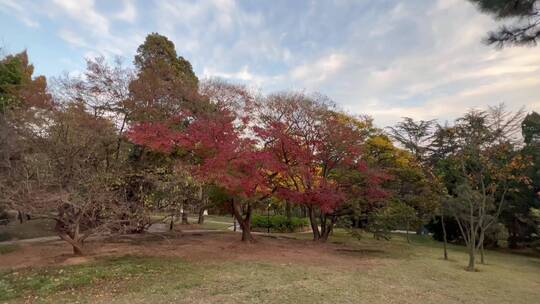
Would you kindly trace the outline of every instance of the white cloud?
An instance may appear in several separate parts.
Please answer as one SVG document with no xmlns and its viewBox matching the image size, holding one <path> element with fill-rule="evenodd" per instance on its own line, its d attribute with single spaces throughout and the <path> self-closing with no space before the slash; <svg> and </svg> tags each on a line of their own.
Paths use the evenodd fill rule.
<svg viewBox="0 0 540 304">
<path fill-rule="evenodd" d="M 144 1 L 122 0 L 120 8 L 108 10 L 94 1 L 49 0 L 38 5 L 31 1 L 0 0 L 0 11 L 12 14 L 29 26 L 54 24 L 49 28 L 73 48 L 80 48 L 84 54 L 131 57 L 147 33 L 156 31 L 169 37 L 176 45 L 178 53 L 191 61 L 200 77 L 218 77 L 259 87 L 264 91 L 294 89 L 319 91 L 332 97 L 345 108 L 353 112 L 373 114 L 376 124 L 383 126 L 394 123 L 403 115 L 423 119 L 452 119 L 470 107 L 482 107 L 503 102 L 515 109 L 523 105 L 540 111 L 540 92 L 536 79 L 540 79 L 540 54 L 537 48 L 509 48 L 500 51 L 480 43 L 486 32 L 498 26 L 490 16 L 482 14 L 469 2 L 464 0 L 448 0 L 366 1 L 342 0 L 337 2 L 311 1 L 271 2 L 247 2 L 228 0 L 166 0 Z"/>
<path fill-rule="evenodd" d="M 346 61 L 346 56 L 342 54 L 334 53 L 331 54 L 318 59 L 314 62 L 301 65 L 292 69 L 290 76 L 297 81 L 301 81 L 307 85 L 311 88 L 315 85 L 319 84 L 324 81 L 333 76 L 345 65 Z"/>
<path fill-rule="evenodd" d="M 121 20 L 129 23 L 133 23 L 136 21 L 137 17 L 137 9 L 135 4 L 133 0 L 124 0 L 123 2 L 124 6 L 123 10 L 115 15 L 115 17 L 119 20 Z"/>
<path fill-rule="evenodd" d="M 86 47 L 89 45 L 86 41 L 82 36 L 78 35 L 71 31 L 66 29 L 60 31 L 59 36 L 64 40 L 74 47 Z"/>
<path fill-rule="evenodd" d="M 11 0 L 0 0 L 0 10 L 8 14 L 13 14 L 27 26 L 33 28 L 37 28 L 41 24 L 35 20 L 31 14 L 19 1 Z"/>
<path fill-rule="evenodd" d="M 66 15 L 78 24 L 83 24 L 96 35 L 105 35 L 109 33 L 109 20 L 103 15 L 96 10 L 94 0 L 80 0 L 76 1 L 68 0 L 53 0 L 53 2 L 61 13 Z"/>
</svg>

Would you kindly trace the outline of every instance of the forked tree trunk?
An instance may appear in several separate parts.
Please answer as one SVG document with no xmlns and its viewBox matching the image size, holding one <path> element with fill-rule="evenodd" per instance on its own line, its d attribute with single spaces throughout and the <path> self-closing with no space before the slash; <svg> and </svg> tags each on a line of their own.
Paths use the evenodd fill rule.
<svg viewBox="0 0 540 304">
<path fill-rule="evenodd" d="M 314 241 L 318 241 L 320 238 L 320 234 L 316 218 L 314 208 L 311 206 L 308 207 L 308 213 L 310 221 L 311 229 L 312 227 L 313 239 Z"/>
<path fill-rule="evenodd" d="M 203 207 L 199 209 L 198 218 L 198 224 L 202 225 L 203 223 L 204 225 L 204 215 L 205 207 Z"/>
<path fill-rule="evenodd" d="M 320 241 L 325 242 L 327 241 L 333 230 L 333 227 L 336 221 L 337 221 L 337 217 L 332 215 L 329 222 L 328 217 L 329 216 L 325 215 L 323 216 L 324 220 L 321 224 L 322 231 L 321 234 Z"/>
<path fill-rule="evenodd" d="M 245 242 L 251 242 L 255 241 L 251 233 L 251 223 L 252 207 L 248 202 L 247 206 L 246 213 L 245 217 L 242 216 L 242 212 L 241 208 L 240 203 L 235 200 L 233 200 L 233 211 L 236 219 L 240 225 L 240 226 L 242 230 L 242 241 Z"/>
<path fill-rule="evenodd" d="M 71 245 L 73 249 L 73 254 L 79 256 L 81 256 L 85 254 L 84 247 L 84 242 L 83 244 L 84 239 L 82 235 L 79 234 L 79 229 L 77 224 L 72 236 L 65 233 L 58 233 L 59 237 Z"/>
</svg>

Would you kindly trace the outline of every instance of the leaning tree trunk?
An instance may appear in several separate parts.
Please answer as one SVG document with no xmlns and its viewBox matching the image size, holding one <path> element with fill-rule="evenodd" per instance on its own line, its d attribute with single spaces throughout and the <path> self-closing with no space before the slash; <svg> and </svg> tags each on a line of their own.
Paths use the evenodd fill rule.
<svg viewBox="0 0 540 304">
<path fill-rule="evenodd" d="M 81 256 L 85 254 L 84 247 L 84 240 L 83 236 L 79 233 L 79 225 L 75 223 L 75 228 L 73 232 L 68 234 L 69 233 L 61 232 L 58 234 L 60 238 L 68 243 L 72 246 L 74 255 Z"/>
<path fill-rule="evenodd" d="M 248 202 L 247 206 L 245 218 L 242 216 L 242 212 L 241 208 L 240 203 L 235 200 L 233 200 L 233 211 L 236 219 L 240 225 L 240 226 L 242 230 L 242 241 L 245 242 L 251 242 L 255 241 L 251 233 L 251 224 L 252 206 Z"/>
<path fill-rule="evenodd" d="M 169 226 L 169 230 L 172 231 L 174 228 L 174 215 L 172 215 L 171 218 Z"/>
<path fill-rule="evenodd" d="M 314 241 L 318 241 L 320 238 L 320 234 L 316 218 L 315 213 L 313 206 L 309 206 L 308 209 L 308 213 L 310 221 L 311 229 L 312 227 L 313 239 Z"/>
</svg>

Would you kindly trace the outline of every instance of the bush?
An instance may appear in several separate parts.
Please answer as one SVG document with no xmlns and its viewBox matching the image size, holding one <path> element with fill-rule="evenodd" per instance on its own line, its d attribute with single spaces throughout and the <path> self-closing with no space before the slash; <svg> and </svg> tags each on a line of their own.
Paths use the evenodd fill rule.
<svg viewBox="0 0 540 304">
<path fill-rule="evenodd" d="M 271 231 L 276 232 L 293 232 L 302 230 L 309 225 L 307 219 L 303 218 L 292 217 L 289 221 L 286 216 L 279 215 L 275 215 L 271 216 L 269 222 L 267 216 L 259 215 L 254 215 L 252 218 L 252 227 L 256 230 L 261 230 L 270 228 Z"/>
<path fill-rule="evenodd" d="M 1 206 L 0 207 L 0 225 L 7 225 L 9 223 L 10 219 L 8 212 Z"/>
</svg>

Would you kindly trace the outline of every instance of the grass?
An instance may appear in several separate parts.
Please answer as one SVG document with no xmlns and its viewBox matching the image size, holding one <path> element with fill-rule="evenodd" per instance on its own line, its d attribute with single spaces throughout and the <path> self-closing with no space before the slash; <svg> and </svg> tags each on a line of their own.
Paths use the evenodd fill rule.
<svg viewBox="0 0 540 304">
<path fill-rule="evenodd" d="M 6 254 L 9 253 L 16 251 L 18 248 L 18 246 L 16 245 L 0 245 L 0 255 Z"/>
<path fill-rule="evenodd" d="M 55 235 L 54 228 L 55 224 L 53 220 L 45 219 L 36 219 L 23 222 L 22 224 L 17 221 L 12 221 L 7 225 L 0 225 L 0 241 L 6 241 L 16 239 L 26 239 L 42 237 Z"/>
<path fill-rule="evenodd" d="M 217 230 L 226 230 L 233 225 L 233 221 L 232 217 L 227 216 L 213 215 L 206 215 L 205 218 L 204 224 L 200 225 L 197 224 L 199 218 L 192 215 L 193 216 L 189 216 L 188 220 L 191 225 L 195 225 L 196 229 Z M 164 215 L 160 214 L 154 214 L 151 216 L 152 220 L 158 221 L 164 218 Z M 176 225 L 181 223 L 181 219 L 176 216 L 175 221 Z M 170 221 L 165 221 L 166 225 Z M 183 228 L 180 225 L 179 228 Z"/>
<path fill-rule="evenodd" d="M 439 303 L 540 303 L 540 259 L 489 251 L 487 255 L 487 265 L 479 265 L 479 272 L 473 273 L 463 271 L 468 259 L 463 247 L 449 246 L 450 261 L 443 261 L 440 244 L 423 237 L 411 236 L 412 244 L 407 244 L 403 236 L 397 235 L 390 241 L 377 241 L 367 237 L 357 240 L 338 230 L 330 241 L 348 245 L 348 250 L 339 251 L 337 258 L 341 255 L 358 259 L 359 265 L 369 260 L 368 266 L 355 269 L 325 265 L 275 264 L 263 260 L 250 262 L 224 261 L 208 263 L 188 262 L 178 258 L 135 257 L 131 256 L 109 259 L 100 259 L 90 264 L 74 266 L 32 269 L 0 274 L 0 302 L 15 303 L 31 302 L 46 303 L 227 303 Z M 295 238 L 307 238 L 310 234 L 294 234 Z"/>
</svg>

